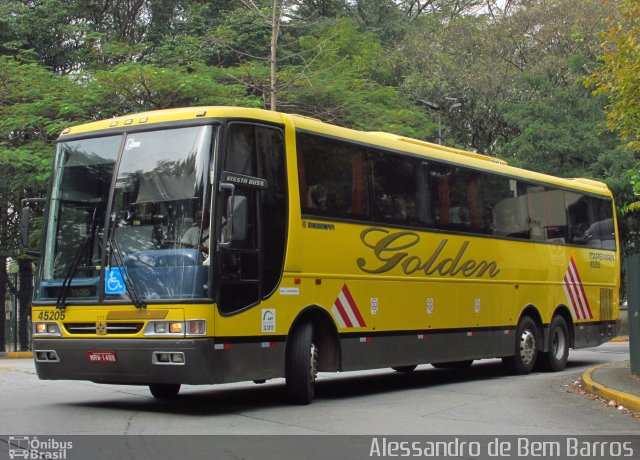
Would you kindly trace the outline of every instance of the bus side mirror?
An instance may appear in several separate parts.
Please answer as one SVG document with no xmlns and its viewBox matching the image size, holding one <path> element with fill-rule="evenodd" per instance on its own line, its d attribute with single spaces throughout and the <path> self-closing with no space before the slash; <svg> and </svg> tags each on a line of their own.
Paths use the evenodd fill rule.
<svg viewBox="0 0 640 460">
<path fill-rule="evenodd" d="M 29 233 L 29 226 L 31 218 L 32 210 L 30 207 L 27 206 L 22 208 L 20 219 L 20 242 L 23 249 L 28 247 Z"/>
<path fill-rule="evenodd" d="M 40 251 L 29 247 L 29 239 L 31 227 L 33 224 L 33 210 L 29 205 L 29 203 L 43 203 L 47 200 L 43 198 L 29 198 L 21 200 L 22 208 L 20 216 L 20 223 L 19 227 L 20 231 L 20 241 L 23 251 L 30 256 L 39 257 L 40 255 Z M 38 213 L 39 217 L 40 213 Z"/>
<path fill-rule="evenodd" d="M 227 199 L 226 207 L 226 211 L 222 225 L 221 239 L 218 243 L 220 247 L 225 248 L 230 247 L 233 241 L 241 241 L 246 239 L 248 216 L 248 208 L 246 196 L 239 195 L 235 195 L 235 185 L 221 182 L 220 187 L 221 191 L 228 190 L 230 194 Z"/>
<path fill-rule="evenodd" d="M 232 223 L 230 230 L 230 241 L 241 241 L 246 240 L 248 216 L 247 196 L 236 195 L 228 197 L 227 214 L 227 221 Z"/>
</svg>

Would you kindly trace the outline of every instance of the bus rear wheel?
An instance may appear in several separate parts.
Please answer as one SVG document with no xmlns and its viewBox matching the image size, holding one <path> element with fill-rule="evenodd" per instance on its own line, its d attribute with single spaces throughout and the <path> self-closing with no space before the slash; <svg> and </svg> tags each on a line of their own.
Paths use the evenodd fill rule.
<svg viewBox="0 0 640 460">
<path fill-rule="evenodd" d="M 514 356 L 503 357 L 503 364 L 508 371 L 520 375 L 529 374 L 535 366 L 538 355 L 538 329 L 534 320 L 528 316 L 523 316 L 518 324 L 516 330 Z"/>
<path fill-rule="evenodd" d="M 151 394 L 157 399 L 175 399 L 178 395 L 181 385 L 179 384 L 150 384 L 149 387 Z"/>
<path fill-rule="evenodd" d="M 566 366 L 568 358 L 570 344 L 568 327 L 565 319 L 558 315 L 553 317 L 549 329 L 549 335 L 548 352 L 541 353 L 539 357 L 541 366 L 546 370 L 555 372 L 563 370 Z"/>
<path fill-rule="evenodd" d="M 288 400 L 292 403 L 302 405 L 310 404 L 313 400 L 315 396 L 315 382 L 317 374 L 318 350 L 316 346 L 313 342 L 313 326 L 310 322 L 306 322 L 295 328 L 290 337 L 290 342 L 287 347 L 285 368 L 286 386 Z"/>
</svg>

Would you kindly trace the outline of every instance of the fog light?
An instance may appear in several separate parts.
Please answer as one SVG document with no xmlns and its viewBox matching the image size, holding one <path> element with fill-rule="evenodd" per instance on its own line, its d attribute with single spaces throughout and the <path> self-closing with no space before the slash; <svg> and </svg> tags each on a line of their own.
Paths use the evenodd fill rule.
<svg viewBox="0 0 640 460">
<path fill-rule="evenodd" d="M 182 364 L 185 362 L 184 355 L 183 353 L 172 353 L 171 356 L 171 360 L 173 363 L 177 363 Z"/>
<path fill-rule="evenodd" d="M 167 363 L 171 362 L 170 361 L 170 354 L 168 353 L 159 353 L 158 352 L 157 357 L 158 362 Z"/>
<path fill-rule="evenodd" d="M 169 324 L 169 332 L 172 333 L 183 333 L 183 323 L 181 322 L 173 322 Z"/>
</svg>

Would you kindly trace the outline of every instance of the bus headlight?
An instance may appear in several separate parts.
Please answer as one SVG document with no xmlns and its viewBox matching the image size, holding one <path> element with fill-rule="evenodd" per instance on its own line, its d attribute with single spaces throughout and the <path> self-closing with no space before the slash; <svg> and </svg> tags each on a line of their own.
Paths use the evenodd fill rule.
<svg viewBox="0 0 640 460">
<path fill-rule="evenodd" d="M 33 336 L 60 336 L 62 335 L 60 327 L 57 323 L 49 322 L 37 322 L 33 324 Z"/>
<path fill-rule="evenodd" d="M 144 336 L 181 336 L 204 335 L 206 334 L 206 320 L 190 320 L 188 321 L 150 321 L 144 329 Z"/>
</svg>

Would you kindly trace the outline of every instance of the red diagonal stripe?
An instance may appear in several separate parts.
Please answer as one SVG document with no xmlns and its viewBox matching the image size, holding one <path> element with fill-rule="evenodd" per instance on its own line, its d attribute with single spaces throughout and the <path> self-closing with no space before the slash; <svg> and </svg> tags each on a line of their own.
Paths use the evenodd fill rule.
<svg viewBox="0 0 640 460">
<path fill-rule="evenodd" d="M 579 312 L 578 319 L 586 319 L 586 315 L 577 285 L 576 281 L 574 278 L 573 273 L 569 267 L 567 272 L 567 276 L 569 280 L 569 288 L 571 293 L 572 291 L 573 298 L 576 304 L 576 308 Z"/>
<path fill-rule="evenodd" d="M 353 324 L 352 324 L 348 314 L 346 312 L 344 307 L 341 302 L 339 297 L 335 299 L 335 303 L 334 303 L 347 327 L 353 327 Z"/>
<path fill-rule="evenodd" d="M 343 287 L 342 291 L 346 298 L 358 322 L 360 327 L 365 327 L 366 325 L 364 320 L 360 313 L 356 303 L 351 294 L 346 284 Z"/>
<path fill-rule="evenodd" d="M 569 275 L 568 271 L 565 275 L 564 279 L 564 283 L 567 289 L 568 295 L 569 293 L 569 298 L 572 308 L 577 319 L 582 319 L 581 317 L 581 313 L 578 307 L 577 308 L 577 303 L 574 297 L 574 294 L 572 284 L 568 279 Z"/>
<path fill-rule="evenodd" d="M 568 269 L 568 273 L 574 287 L 576 297 L 577 301 L 582 313 L 582 319 L 587 319 L 587 314 L 586 299 L 584 296 L 584 291 L 578 277 L 577 270 L 575 263 L 571 258 L 570 263 Z"/>
<path fill-rule="evenodd" d="M 587 319 L 592 319 L 593 317 L 588 300 L 585 290 L 583 285 L 575 262 L 572 257 L 571 261 L 575 275 L 577 279 L 578 286 L 582 295 L 584 307 L 586 308 Z"/>
</svg>

